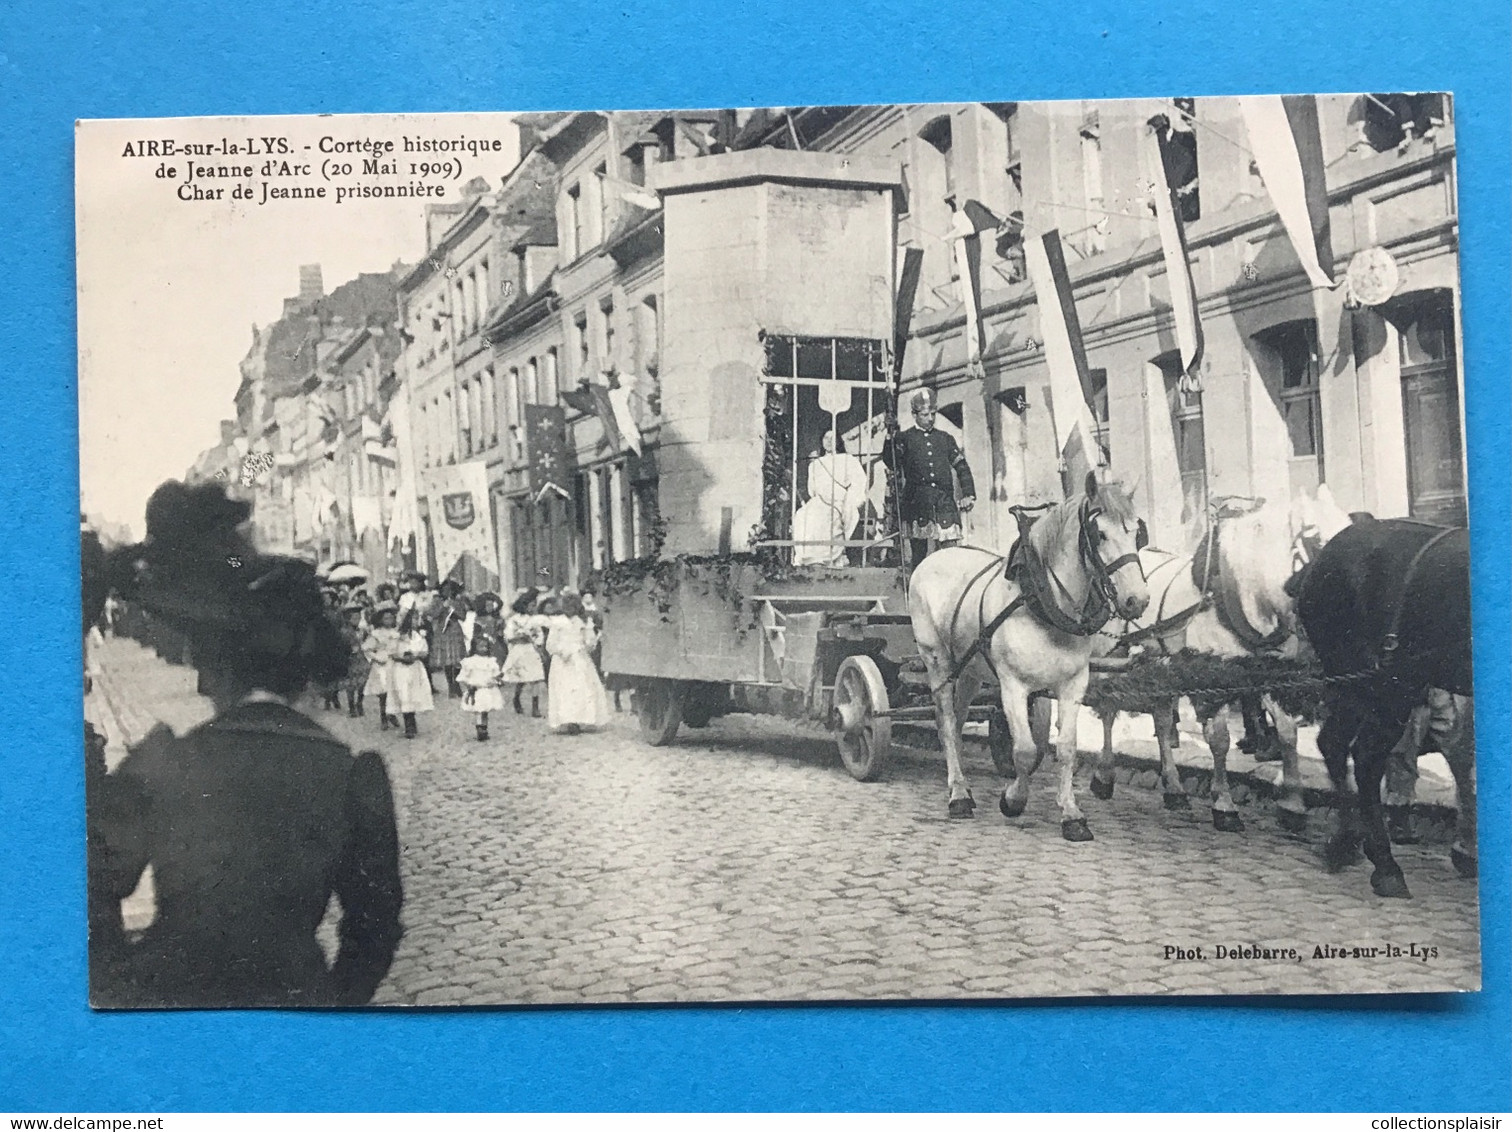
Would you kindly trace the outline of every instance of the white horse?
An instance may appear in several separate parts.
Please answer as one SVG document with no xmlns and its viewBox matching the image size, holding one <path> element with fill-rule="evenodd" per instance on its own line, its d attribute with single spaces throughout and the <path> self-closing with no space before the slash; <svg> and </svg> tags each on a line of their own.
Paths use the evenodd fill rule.
<svg viewBox="0 0 1512 1132">
<path fill-rule="evenodd" d="M 1213 522 L 1193 554 L 1176 555 L 1154 550 L 1142 552 L 1153 600 L 1143 616 L 1125 623 L 1121 640 L 1168 656 L 1186 649 L 1225 659 L 1267 653 L 1295 657 L 1299 652 L 1293 598 L 1284 591 L 1301 557 L 1313 552 L 1349 521 L 1323 487 L 1316 500 L 1307 498 L 1290 508 L 1261 500 L 1231 499 L 1218 501 Z M 1211 803 L 1214 828 L 1225 833 L 1243 829 L 1226 774 L 1233 700 L 1196 696 L 1191 699 L 1212 757 Z M 1255 717 L 1271 716 L 1282 765 L 1282 789 L 1277 805 L 1282 827 L 1299 832 L 1306 820 L 1297 747 L 1297 724 L 1270 694 L 1259 695 Z M 1166 808 L 1183 810 L 1190 805 L 1173 753 L 1178 740 L 1176 700 L 1152 706 Z M 1104 743 L 1090 786 L 1095 796 L 1108 800 L 1113 794 L 1113 713 L 1103 713 Z"/>
<path fill-rule="evenodd" d="M 940 737 L 947 760 L 948 810 L 951 817 L 970 817 L 975 805 L 961 765 L 961 732 L 969 705 L 985 681 L 995 678 L 1012 741 L 1015 775 L 1000 799 L 1000 808 L 1008 818 L 1021 815 L 1027 803 L 1030 778 L 1040 761 L 1029 719 L 1029 695 L 1044 690 L 1056 697 L 1062 722 L 1057 745 L 1058 792 L 1064 838 L 1083 842 L 1093 838 L 1073 793 L 1077 715 L 1088 680 L 1088 664 L 1097 630 L 1113 615 L 1133 620 L 1142 614 L 1150 599 L 1138 554 L 1146 528 L 1123 489 L 1088 475 L 1084 491 L 1038 518 L 1021 537 L 1009 560 L 977 548 L 952 547 L 928 556 L 911 575 L 908 604 L 914 632 L 932 688 Z"/>
</svg>

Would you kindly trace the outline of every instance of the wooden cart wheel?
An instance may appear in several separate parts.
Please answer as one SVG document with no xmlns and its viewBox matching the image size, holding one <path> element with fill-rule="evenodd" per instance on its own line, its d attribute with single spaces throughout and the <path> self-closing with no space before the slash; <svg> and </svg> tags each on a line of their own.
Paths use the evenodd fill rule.
<svg viewBox="0 0 1512 1132">
<path fill-rule="evenodd" d="M 882 774 L 890 753 L 891 737 L 891 720 L 886 714 L 890 705 L 885 683 L 874 660 L 867 655 L 846 657 L 837 671 L 834 694 L 834 711 L 837 742 L 842 760 L 849 773 L 859 781 L 874 781 Z"/>
<path fill-rule="evenodd" d="M 994 707 L 989 717 L 988 736 L 989 750 L 995 767 L 1001 776 L 1008 779 L 1016 778 L 1016 772 L 1013 757 L 1013 741 L 1006 716 L 1000 707 Z"/>
<path fill-rule="evenodd" d="M 683 690 L 680 682 L 664 679 L 650 679 L 641 684 L 637 693 L 637 709 L 642 737 L 651 746 L 663 746 L 673 742 L 682 721 Z"/>
</svg>

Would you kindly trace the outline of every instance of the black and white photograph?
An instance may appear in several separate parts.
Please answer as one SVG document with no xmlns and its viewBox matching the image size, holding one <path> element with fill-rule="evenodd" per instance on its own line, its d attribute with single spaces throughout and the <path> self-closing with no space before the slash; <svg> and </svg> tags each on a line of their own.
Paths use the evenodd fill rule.
<svg viewBox="0 0 1512 1132">
<path fill-rule="evenodd" d="M 1449 93 L 1380 92 L 726 109 L 81 120 L 75 134 L 89 987 L 96 1009 L 477 1006 L 1367 994 L 1480 990 L 1469 548 L 1454 101 Z"/>
</svg>

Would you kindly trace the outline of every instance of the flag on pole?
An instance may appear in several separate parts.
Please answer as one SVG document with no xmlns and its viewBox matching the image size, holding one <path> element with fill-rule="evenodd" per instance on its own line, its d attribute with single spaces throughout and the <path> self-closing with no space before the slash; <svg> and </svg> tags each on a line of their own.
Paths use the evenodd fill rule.
<svg viewBox="0 0 1512 1132">
<path fill-rule="evenodd" d="M 562 400 L 574 410 L 598 417 L 601 423 L 605 441 L 614 453 L 619 453 L 630 447 L 639 452 L 640 442 L 639 430 L 628 415 L 628 392 L 624 398 L 616 398 L 618 390 L 605 383 L 590 381 L 584 377 L 575 389 L 562 393 Z M 625 426 L 627 419 L 633 436 L 628 433 Z M 623 408 L 615 403 L 617 399 L 624 401 Z M 612 375 L 605 374 L 606 381 L 612 380 Z"/>
<path fill-rule="evenodd" d="M 1183 188 L 1180 156 L 1172 142 L 1171 120 L 1163 113 L 1149 119 L 1149 136 L 1156 151 L 1155 167 L 1159 176 L 1153 195 L 1183 370 L 1179 385 L 1183 392 L 1199 394 L 1202 390 L 1200 372 L 1205 345 L 1197 305 L 1197 295 L 1180 207 L 1178 191 Z"/>
<path fill-rule="evenodd" d="M 968 200 L 955 212 L 948 238 L 952 244 L 961 300 L 966 317 L 967 350 L 968 364 L 973 367 L 980 366 L 985 344 L 980 310 L 982 237 L 984 233 L 997 231 L 1005 223 L 977 200 Z"/>
<path fill-rule="evenodd" d="M 538 501 L 548 492 L 554 491 L 564 498 L 571 498 L 567 487 L 572 472 L 569 464 L 565 412 L 561 407 L 527 404 L 525 408 L 527 452 L 532 497 Z"/>
<path fill-rule="evenodd" d="M 1058 230 L 1051 230 L 1038 237 L 1024 239 L 1027 270 L 1036 294 L 1045 355 L 1051 378 L 1052 411 L 1058 449 L 1062 456 L 1068 483 L 1077 488 L 1085 479 L 1085 474 L 1099 462 L 1100 450 L 1096 445 L 1088 402 L 1091 380 L 1080 325 Z"/>
<path fill-rule="evenodd" d="M 1307 96 L 1259 96 L 1238 98 L 1256 165 L 1304 270 L 1315 289 L 1335 287 L 1324 163 L 1315 97 Z"/>
<path fill-rule="evenodd" d="M 915 247 L 901 248 L 901 265 L 899 269 L 894 317 L 893 372 L 889 375 L 895 387 L 901 379 L 903 362 L 907 344 L 911 331 L 911 326 L 924 257 L 923 249 Z"/>
</svg>

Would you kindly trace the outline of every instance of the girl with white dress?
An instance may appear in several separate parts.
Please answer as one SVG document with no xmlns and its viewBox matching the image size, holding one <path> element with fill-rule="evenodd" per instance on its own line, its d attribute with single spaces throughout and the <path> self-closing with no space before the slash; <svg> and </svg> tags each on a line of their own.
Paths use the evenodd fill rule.
<svg viewBox="0 0 1512 1132">
<path fill-rule="evenodd" d="M 500 686 L 503 668 L 493 653 L 493 641 L 479 632 L 472 637 L 472 653 L 462 661 L 457 679 L 463 690 L 463 708 L 474 713 L 477 739 L 483 741 L 488 739 L 488 716 L 490 711 L 502 710 L 504 701 Z"/>
<path fill-rule="evenodd" d="M 379 706 L 380 730 L 386 731 L 394 720 L 390 714 L 388 702 L 393 691 L 392 675 L 393 669 L 392 654 L 398 643 L 397 612 L 393 603 L 381 602 L 373 610 L 373 626 L 363 640 L 363 652 L 370 665 L 363 693 L 375 696 Z"/>
<path fill-rule="evenodd" d="M 405 737 L 412 739 L 418 734 L 416 713 L 433 711 L 434 706 L 429 675 L 425 662 L 429 651 L 421 617 L 411 609 L 399 624 L 398 639 L 392 653 L 392 693 L 396 708 L 403 720 Z"/>
<path fill-rule="evenodd" d="M 561 613 L 547 619 L 546 648 L 552 657 L 548 685 L 548 725 L 555 731 L 575 735 L 585 728 L 600 728 L 608 723 L 610 716 L 607 695 L 592 659 L 593 649 L 598 640 L 598 632 L 584 614 L 581 601 L 575 594 L 567 593 L 561 599 Z"/>
<path fill-rule="evenodd" d="M 545 674 L 539 650 L 544 638 L 541 619 L 531 612 L 535 605 L 536 591 L 529 589 L 521 592 L 512 604 L 510 615 L 505 619 L 504 634 L 507 649 L 502 672 L 502 682 L 513 687 L 513 706 L 516 714 L 523 714 L 522 695 L 528 688 L 530 693 L 532 718 L 540 718 L 539 698 Z"/>
</svg>

